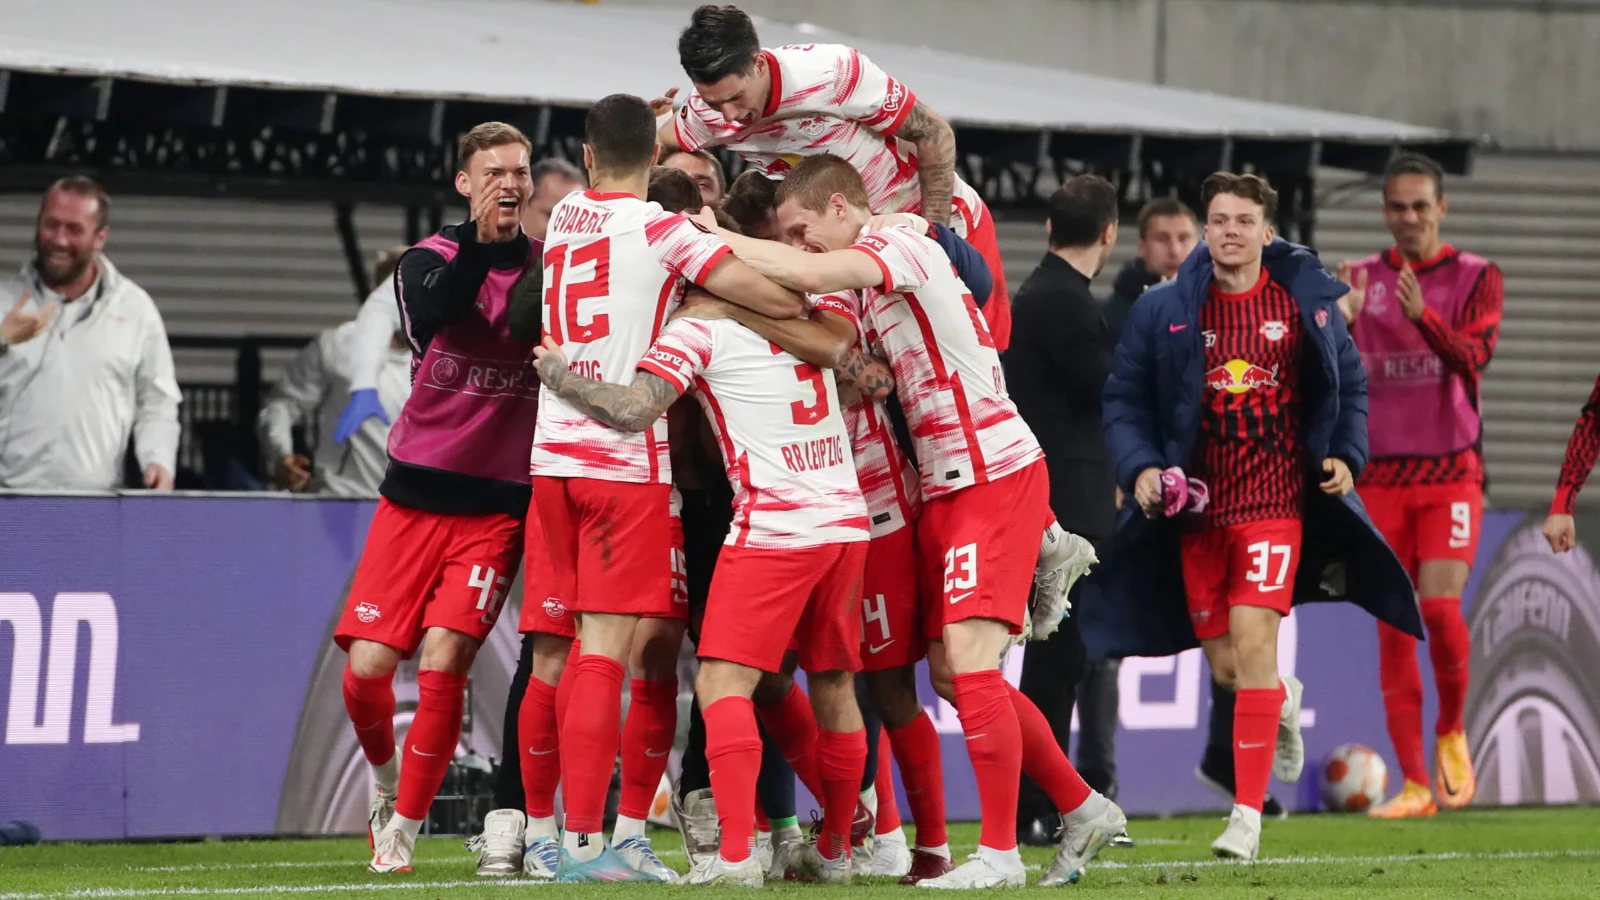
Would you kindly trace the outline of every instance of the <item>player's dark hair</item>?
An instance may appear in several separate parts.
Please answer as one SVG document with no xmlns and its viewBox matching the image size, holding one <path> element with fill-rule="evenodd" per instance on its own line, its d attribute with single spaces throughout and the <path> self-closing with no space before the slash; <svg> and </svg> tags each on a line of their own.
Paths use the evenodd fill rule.
<svg viewBox="0 0 1600 900">
<path fill-rule="evenodd" d="M 792 200 L 808 211 L 820 213 L 828 209 L 829 198 L 835 194 L 842 194 L 849 205 L 870 210 L 871 202 L 860 174 L 853 164 L 831 153 L 807 157 L 791 170 L 778 186 L 775 197 L 775 207 Z"/>
<path fill-rule="evenodd" d="M 592 152 L 594 169 L 610 172 L 634 172 L 651 164 L 656 145 L 655 116 L 647 102 L 636 96 L 625 94 L 612 94 L 592 105 L 585 119 L 585 142 Z"/>
<path fill-rule="evenodd" d="M 776 206 L 776 197 L 778 182 L 768 178 L 757 169 L 748 168 L 738 176 L 727 190 L 721 208 L 740 226 L 738 230 L 745 234 L 754 234 Z"/>
<path fill-rule="evenodd" d="M 1432 179 L 1435 186 L 1436 200 L 1444 197 L 1444 171 L 1438 163 L 1429 157 L 1413 152 L 1404 152 L 1399 154 L 1386 166 L 1383 174 L 1385 199 L 1388 185 L 1395 178 L 1402 175 L 1422 175 Z"/>
<path fill-rule="evenodd" d="M 1118 217 L 1118 199 L 1115 187 L 1101 176 L 1085 174 L 1067 179 L 1050 197 L 1048 218 L 1050 230 L 1049 242 L 1052 249 L 1084 247 L 1095 244 L 1104 232 Z"/>
<path fill-rule="evenodd" d="M 688 156 L 698 159 L 709 167 L 720 192 L 725 195 L 728 187 L 725 170 L 721 162 L 716 155 L 705 149 L 692 151 L 674 150 L 664 151 L 658 162 L 663 165 L 675 157 L 682 156 Z"/>
<path fill-rule="evenodd" d="M 1139 211 L 1137 217 L 1137 226 L 1139 238 L 1145 238 L 1151 220 L 1157 218 L 1185 216 L 1193 222 L 1198 223 L 1198 219 L 1194 212 L 1178 198 L 1171 196 L 1162 196 L 1149 201 Z"/>
<path fill-rule="evenodd" d="M 678 45 L 681 64 L 686 74 L 697 84 L 713 84 L 730 75 L 745 75 L 752 71 L 761 48 L 753 22 L 745 12 L 732 5 L 721 6 L 709 4 L 698 7 L 692 14 L 690 24 L 680 34 Z"/>
<path fill-rule="evenodd" d="M 675 213 L 698 212 L 704 205 L 699 187 L 687 173 L 675 168 L 657 165 L 651 168 L 646 199 L 659 204 L 665 211 Z"/>
<path fill-rule="evenodd" d="M 1218 171 L 1207 177 L 1201 187 L 1202 204 L 1208 212 L 1212 200 L 1219 195 L 1228 194 L 1250 200 L 1263 208 L 1263 214 L 1269 225 L 1275 221 L 1278 205 L 1278 195 L 1265 178 L 1252 174 L 1237 174 Z"/>
</svg>

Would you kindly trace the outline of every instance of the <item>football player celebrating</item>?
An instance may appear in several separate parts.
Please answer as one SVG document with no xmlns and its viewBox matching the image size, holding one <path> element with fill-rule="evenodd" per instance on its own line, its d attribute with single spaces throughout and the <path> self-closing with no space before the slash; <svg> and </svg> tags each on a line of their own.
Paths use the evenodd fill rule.
<svg viewBox="0 0 1600 900">
<path fill-rule="evenodd" d="M 621 432 L 638 433 L 653 426 L 679 394 L 693 388 L 717 435 L 734 491 L 735 516 L 712 579 L 698 649 L 701 665 L 696 688 L 707 726 L 707 752 L 721 830 L 720 850 L 690 873 L 689 883 L 761 886 L 765 876 L 754 852 L 756 784 L 762 753 L 752 696 L 763 679 L 779 676 L 792 640 L 807 675 L 817 726 L 814 751 L 825 816 L 817 843 L 807 848 L 803 873 L 831 883 L 848 883 L 851 874 L 850 829 L 867 754 L 865 729 L 854 696 L 854 673 L 859 667 L 860 578 L 867 551 L 867 510 L 857 483 L 833 374 L 797 359 L 731 319 L 706 320 L 679 315 L 659 334 L 629 387 L 592 380 L 576 374 L 551 340 L 538 350 L 540 378 L 552 394 Z"/>
<path fill-rule="evenodd" d="M 1042 885 L 1075 881 L 1085 864 L 1126 827 L 1121 809 L 1088 788 L 1057 745 L 1041 713 L 1001 677 L 998 660 L 1015 635 L 1023 631 L 1040 530 L 1050 523 L 1047 479 L 1039 446 L 1006 396 L 999 359 L 979 311 L 939 244 L 914 228 L 899 225 L 864 234 L 871 215 L 866 187 L 853 165 L 834 155 L 808 157 L 788 173 L 777 194 L 779 220 L 786 240 L 811 250 L 724 234 L 739 257 L 784 285 L 815 295 L 862 290 L 863 325 L 886 354 L 916 446 L 924 505 L 917 529 L 926 585 L 942 584 L 924 618 L 931 666 L 944 672 L 965 732 L 983 809 L 979 851 L 966 863 L 918 886 L 949 889 L 1018 886 L 1026 882 L 1015 834 L 1019 775 L 1024 770 L 1048 792 L 1065 817 L 1060 849 Z"/>
<path fill-rule="evenodd" d="M 870 210 L 880 213 L 914 212 L 937 224 L 949 224 L 984 256 L 995 283 L 991 298 L 982 311 L 997 351 L 1009 345 L 1010 309 L 993 217 L 978 194 L 955 174 L 956 147 L 952 127 L 902 83 L 885 73 L 857 50 L 843 45 L 813 44 L 762 49 L 750 17 L 735 6 L 706 5 L 696 9 L 679 39 L 680 62 L 696 88 L 678 114 L 663 123 L 658 137 L 665 146 L 689 151 L 718 146 L 729 148 L 772 178 L 782 178 L 803 158 L 827 152 L 845 159 L 859 171 L 867 190 Z"/>
<path fill-rule="evenodd" d="M 1190 640 L 1156 648 L 1117 646 L 1110 655 L 1164 655 L 1200 642 L 1217 682 L 1234 691 L 1235 804 L 1228 826 L 1211 847 L 1217 856 L 1253 861 L 1259 851 L 1261 811 L 1271 773 L 1288 783 L 1298 779 L 1304 763 L 1299 721 L 1302 687 L 1292 675 L 1280 676 L 1276 662 L 1279 627 L 1296 594 L 1297 572 L 1312 585 L 1320 584 L 1325 567 L 1302 561 L 1302 548 L 1331 546 L 1361 550 L 1347 568 L 1347 590 L 1413 634 L 1420 629 L 1409 581 L 1350 493 L 1366 458 L 1366 377 L 1335 302 L 1345 291 L 1307 250 L 1273 239 L 1277 194 L 1258 176 L 1215 173 L 1203 185 L 1206 242 L 1184 265 L 1175 280 L 1152 288 L 1136 303 L 1126 322 L 1104 393 L 1105 433 L 1127 499 L 1151 519 L 1178 514 L 1207 485 L 1210 504 L 1191 506 L 1181 535 L 1165 521 L 1154 535 L 1129 523 L 1147 521 L 1125 512 L 1110 566 L 1101 578 L 1101 592 L 1132 619 L 1131 627 L 1147 633 L 1168 625 L 1165 614 L 1136 606 L 1186 596 Z M 1302 537 L 1302 520 L 1329 503 L 1336 514 L 1334 537 L 1319 541 Z M 1092 636 L 1096 612 L 1085 608 L 1081 627 Z M 1176 570 L 1182 584 L 1154 581 Z M 1129 589 L 1128 574 L 1149 579 Z M 1308 472 L 1322 480 L 1307 487 Z"/>
<path fill-rule="evenodd" d="M 607 881 L 634 878 L 635 870 L 606 846 L 601 829 L 607 791 L 619 744 L 620 692 L 640 620 L 671 610 L 670 466 L 664 420 L 636 433 L 621 433 L 553 391 L 541 391 L 531 462 L 535 499 L 549 552 L 555 595 L 579 614 L 578 635 L 582 655 L 568 666 L 573 698 L 559 730 L 566 819 L 558 881 Z M 545 253 L 545 335 L 579 373 L 614 383 L 629 379 L 689 281 L 778 317 L 802 312 L 801 300 L 732 258 L 722 241 L 644 199 L 656 153 L 654 116 L 643 99 L 614 94 L 596 103 L 586 115 L 584 154 L 592 188 L 568 195 L 552 212 Z"/>
</svg>

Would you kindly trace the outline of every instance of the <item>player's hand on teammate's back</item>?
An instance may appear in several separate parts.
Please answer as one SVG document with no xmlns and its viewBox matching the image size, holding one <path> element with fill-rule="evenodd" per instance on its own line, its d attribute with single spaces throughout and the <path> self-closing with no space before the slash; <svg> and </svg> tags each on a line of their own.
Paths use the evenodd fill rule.
<svg viewBox="0 0 1600 900">
<path fill-rule="evenodd" d="M 1418 321 L 1422 316 L 1426 308 L 1419 281 L 1408 262 L 1401 269 L 1397 283 L 1397 290 L 1403 314 L 1411 321 Z"/>
<path fill-rule="evenodd" d="M 900 226 L 908 227 L 919 234 L 926 234 L 930 227 L 928 221 L 920 216 L 908 213 L 875 214 L 868 221 L 866 229 L 869 233 L 882 231 L 888 228 Z"/>
<path fill-rule="evenodd" d="M 535 359 L 534 366 L 543 384 L 553 388 L 569 368 L 569 363 L 559 345 L 547 335 L 540 346 L 536 346 L 533 351 Z"/>
<path fill-rule="evenodd" d="M 1368 271 L 1364 268 L 1353 274 L 1353 264 L 1349 261 L 1345 261 L 1338 267 L 1336 278 L 1351 289 L 1337 301 L 1347 323 L 1352 325 L 1360 315 L 1364 307 L 1368 282 Z"/>
<path fill-rule="evenodd" d="M 1553 552 L 1562 553 L 1569 551 L 1575 546 L 1575 523 L 1573 515 L 1557 514 L 1550 514 L 1543 525 L 1543 532 Z"/>
<path fill-rule="evenodd" d="M 1324 460 L 1323 470 L 1330 474 L 1321 482 L 1321 488 L 1323 492 L 1335 497 L 1342 497 L 1350 493 L 1353 489 L 1353 476 L 1347 464 L 1341 459 L 1331 457 Z"/>
<path fill-rule="evenodd" d="M 1134 493 L 1135 500 L 1148 518 L 1158 518 L 1163 510 L 1163 492 L 1161 480 L 1161 468 L 1151 467 L 1140 473 L 1136 481 Z"/>
</svg>

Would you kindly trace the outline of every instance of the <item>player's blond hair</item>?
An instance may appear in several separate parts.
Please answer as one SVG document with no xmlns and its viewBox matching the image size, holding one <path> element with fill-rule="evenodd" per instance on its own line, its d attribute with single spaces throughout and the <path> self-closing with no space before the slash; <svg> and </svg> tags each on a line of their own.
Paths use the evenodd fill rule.
<svg viewBox="0 0 1600 900">
<path fill-rule="evenodd" d="M 458 145 L 457 163 L 460 171 L 466 171 L 471 159 L 478 151 L 509 144 L 520 144 L 531 153 L 531 143 L 524 133 L 514 126 L 503 122 L 491 121 L 475 126 L 462 136 Z"/>
<path fill-rule="evenodd" d="M 861 176 L 854 166 L 842 158 L 831 154 L 823 154 L 806 158 L 788 173 L 778 186 L 774 202 L 777 207 L 793 199 L 804 210 L 821 213 L 828 208 L 829 198 L 840 193 L 851 206 L 870 209 L 870 200 Z"/>
</svg>

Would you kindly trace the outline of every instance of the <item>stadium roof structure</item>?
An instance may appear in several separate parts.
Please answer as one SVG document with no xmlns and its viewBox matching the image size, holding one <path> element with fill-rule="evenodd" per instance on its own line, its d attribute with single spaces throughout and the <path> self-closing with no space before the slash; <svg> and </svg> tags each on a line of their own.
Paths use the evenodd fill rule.
<svg viewBox="0 0 1600 900">
<path fill-rule="evenodd" d="M 609 92 L 651 95 L 688 83 L 676 61 L 675 38 L 689 10 L 528 0 L 276 0 L 270 3 L 217 4 L 211 0 L 0 0 L 0 190 L 37 189 L 48 174 L 89 169 L 123 191 L 363 199 L 435 205 L 444 198 L 457 134 L 479 121 L 496 118 L 524 126 L 540 152 L 578 157 L 583 109 Z M 1466 171 L 1474 142 L 1441 131 L 1377 119 L 1128 82 L 847 36 L 815 28 L 757 21 L 764 43 L 842 42 L 854 44 L 956 125 L 963 172 L 983 191 L 1000 203 L 1036 200 L 1042 179 L 1085 168 L 1174 183 L 1220 168 L 1250 168 L 1306 184 L 1318 165 L 1376 172 L 1399 146 L 1427 151 L 1454 172 Z"/>
</svg>

